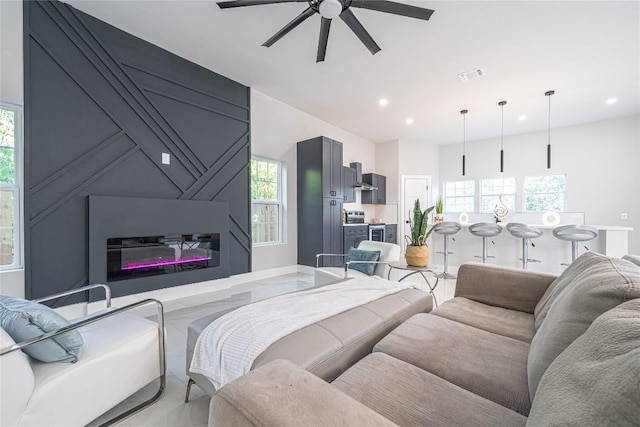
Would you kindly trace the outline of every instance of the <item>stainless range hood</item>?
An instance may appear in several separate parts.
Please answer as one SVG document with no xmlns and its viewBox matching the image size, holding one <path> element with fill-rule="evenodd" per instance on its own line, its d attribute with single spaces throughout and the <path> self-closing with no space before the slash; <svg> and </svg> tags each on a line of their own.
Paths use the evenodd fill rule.
<svg viewBox="0 0 640 427">
<path fill-rule="evenodd" d="M 356 170 L 356 179 L 355 190 L 377 190 L 378 188 L 371 185 L 362 181 L 362 164 L 359 162 L 352 162 L 349 167 Z"/>
</svg>

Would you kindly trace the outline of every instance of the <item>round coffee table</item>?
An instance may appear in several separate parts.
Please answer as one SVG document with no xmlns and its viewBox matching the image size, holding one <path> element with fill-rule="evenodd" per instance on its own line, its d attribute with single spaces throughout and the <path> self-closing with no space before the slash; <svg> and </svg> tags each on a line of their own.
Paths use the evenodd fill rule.
<svg viewBox="0 0 640 427">
<path fill-rule="evenodd" d="M 387 279 L 390 279 L 391 272 L 395 269 L 400 270 L 408 271 L 409 273 L 400 278 L 398 282 L 404 281 L 403 280 L 416 274 L 420 274 L 426 283 L 429 289 L 429 292 L 432 296 L 436 307 L 438 306 L 434 291 L 438 285 L 439 279 L 435 272 L 427 267 L 419 267 L 411 266 L 407 265 L 405 261 L 394 261 L 388 263 L 389 269 Z M 425 273 L 428 273 L 432 275 L 432 279 L 435 279 L 435 283 L 432 285 Z"/>
</svg>

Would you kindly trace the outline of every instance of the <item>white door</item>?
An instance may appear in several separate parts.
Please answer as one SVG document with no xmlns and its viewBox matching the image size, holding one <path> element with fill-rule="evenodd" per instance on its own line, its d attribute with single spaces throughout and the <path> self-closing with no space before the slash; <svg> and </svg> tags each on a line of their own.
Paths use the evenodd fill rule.
<svg viewBox="0 0 640 427">
<path fill-rule="evenodd" d="M 431 205 L 431 177 L 424 175 L 402 175 L 402 195 L 401 206 L 402 212 L 401 219 L 404 226 L 399 228 L 399 232 L 398 240 L 402 240 L 401 246 L 404 252 L 406 244 L 406 240 L 404 236 L 411 236 L 409 220 L 413 215 L 414 204 L 416 199 L 420 200 L 421 209 L 424 210 Z"/>
</svg>

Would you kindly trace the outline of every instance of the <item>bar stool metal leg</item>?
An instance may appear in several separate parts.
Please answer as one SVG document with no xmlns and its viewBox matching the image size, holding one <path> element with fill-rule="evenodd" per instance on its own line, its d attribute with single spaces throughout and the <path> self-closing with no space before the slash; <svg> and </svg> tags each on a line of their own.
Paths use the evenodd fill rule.
<svg viewBox="0 0 640 427">
<path fill-rule="evenodd" d="M 522 238 L 522 267 L 525 271 L 527 269 L 528 261 L 528 243 L 526 238 Z"/>
<path fill-rule="evenodd" d="M 488 255 L 487 252 L 487 239 L 486 237 L 482 237 L 482 262 L 486 264 L 487 262 Z"/>
<path fill-rule="evenodd" d="M 444 235 L 444 247 L 443 251 L 444 259 L 444 264 L 443 273 L 437 275 L 437 277 L 445 279 L 453 279 L 457 278 L 457 276 L 449 273 L 448 270 L 448 266 L 449 244 L 449 235 Z"/>
<path fill-rule="evenodd" d="M 575 261 L 578 255 L 578 242 L 576 241 L 572 241 L 572 262 Z"/>
</svg>

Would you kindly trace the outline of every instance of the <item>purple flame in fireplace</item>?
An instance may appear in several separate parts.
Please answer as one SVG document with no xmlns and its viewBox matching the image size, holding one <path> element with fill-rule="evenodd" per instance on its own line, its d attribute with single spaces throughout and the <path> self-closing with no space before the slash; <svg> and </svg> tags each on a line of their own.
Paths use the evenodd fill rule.
<svg viewBox="0 0 640 427">
<path fill-rule="evenodd" d="M 144 268 L 160 266 L 178 264 L 200 261 L 207 261 L 213 259 L 209 256 L 196 256 L 198 257 L 183 258 L 176 260 L 167 260 L 151 262 L 143 263 L 134 263 L 126 265 L 121 267 L 121 270 L 130 270 Z"/>
</svg>

